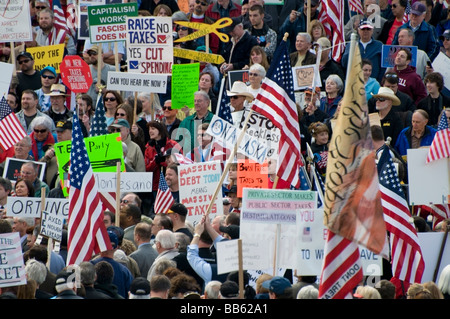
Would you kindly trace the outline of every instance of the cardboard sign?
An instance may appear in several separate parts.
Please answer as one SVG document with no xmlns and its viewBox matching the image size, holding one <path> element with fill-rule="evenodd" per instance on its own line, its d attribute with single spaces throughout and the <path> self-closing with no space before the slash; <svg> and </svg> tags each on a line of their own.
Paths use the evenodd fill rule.
<svg viewBox="0 0 450 319">
<path fill-rule="evenodd" d="M 126 39 L 126 17 L 138 17 L 138 7 L 137 3 L 116 3 L 111 5 L 89 6 L 88 9 L 88 18 L 90 39 L 91 43 L 102 43 L 107 42 L 122 41 Z"/>
<path fill-rule="evenodd" d="M 61 79 L 66 86 L 74 93 L 86 93 L 89 89 L 93 82 L 92 74 L 88 65 L 80 56 L 65 56 L 60 66 Z"/>
<path fill-rule="evenodd" d="M 412 58 L 410 63 L 409 65 L 416 67 L 417 61 L 417 53 L 418 47 L 416 46 L 411 46 L 391 45 L 383 45 L 382 48 L 381 67 L 385 68 L 394 67 L 395 65 L 395 58 L 399 50 L 404 48 L 409 49 L 412 54 Z"/>
<path fill-rule="evenodd" d="M 20 236 L 18 232 L 13 232 L 11 233 L 6 233 L 0 234 L 0 275 L 0 287 L 4 287 L 17 286 L 26 284 L 26 275 L 23 256 L 20 239 Z"/>
<path fill-rule="evenodd" d="M 43 211 L 42 214 L 40 234 L 49 238 L 51 238 L 57 241 L 61 241 L 62 239 L 62 231 L 64 223 L 64 219 L 65 219 L 61 214 L 56 216 L 48 213 L 49 212 Z"/>
<path fill-rule="evenodd" d="M 12 75 L 14 69 L 14 65 L 9 63 L 0 62 L 0 74 L 2 75 L 0 78 L 0 97 L 5 97 L 6 100 L 7 96 L 8 91 L 9 93 L 9 88 L 11 83 Z"/>
<path fill-rule="evenodd" d="M 173 57 L 173 48 L 172 19 L 169 17 L 160 17 L 146 16 L 144 17 L 127 17 L 127 26 L 126 30 L 127 34 L 126 40 L 128 72 L 133 73 L 160 74 L 165 74 L 170 75 L 172 71 Z"/>
<path fill-rule="evenodd" d="M 293 66 L 292 71 L 294 82 L 294 90 L 302 90 L 313 86 L 317 87 L 321 87 L 321 81 L 319 72 L 317 72 L 316 65 L 304 65 L 306 66 L 294 67 Z"/>
<path fill-rule="evenodd" d="M 134 73 L 119 72 L 115 72 L 109 71 L 108 73 L 107 86 L 108 90 L 126 91 L 135 92 L 166 93 L 167 87 L 167 75 L 144 74 Z"/>
<path fill-rule="evenodd" d="M 180 202 L 185 205 L 188 211 L 187 219 L 193 223 L 199 222 L 208 209 L 208 207 L 212 200 L 215 191 L 220 180 L 222 168 L 221 169 L 220 161 L 211 161 L 209 162 L 203 162 L 184 165 L 180 165 L 178 169 L 179 174 L 179 186 Z M 211 212 L 212 216 L 223 213 L 222 192 L 220 189 L 212 207 Z"/>
<path fill-rule="evenodd" d="M 64 198 L 45 198 L 45 206 L 43 210 L 41 207 L 42 202 L 41 198 L 33 197 L 13 197 L 9 196 L 7 199 L 7 216 L 14 217 L 26 217 L 41 218 L 41 213 L 44 209 L 48 215 L 53 216 L 57 218 L 67 218 L 69 213 L 69 204 L 68 199 Z"/>
<path fill-rule="evenodd" d="M 120 192 L 124 193 L 127 192 L 131 192 L 135 193 L 142 192 L 152 192 L 153 172 L 121 172 L 120 177 Z M 97 186 L 97 188 L 103 192 L 116 192 L 117 188 L 117 174 L 112 172 L 95 172 L 93 173 Z"/>
<path fill-rule="evenodd" d="M 243 197 L 243 188 L 247 188 L 258 189 L 262 188 L 267 189 L 269 177 L 268 176 L 268 165 L 266 161 L 262 164 L 257 162 L 249 160 L 238 160 L 237 171 L 237 183 L 238 197 Z"/>
<path fill-rule="evenodd" d="M 27 48 L 27 51 L 32 54 L 33 58 L 35 62 L 34 66 L 35 70 L 39 71 L 48 66 L 53 66 L 58 74 L 61 73 L 59 69 L 64 55 L 64 50 L 65 44 L 58 44 L 56 45 L 44 46 Z"/>
<path fill-rule="evenodd" d="M 171 98 L 172 104 L 172 109 L 180 109 L 186 106 L 193 108 L 194 106 L 194 93 L 198 91 L 200 63 L 193 63 L 191 64 L 177 64 L 173 65 L 172 72 Z"/>
<path fill-rule="evenodd" d="M 38 177 L 41 181 L 44 179 L 45 173 L 46 163 L 44 162 L 31 161 L 27 160 L 23 160 L 15 158 L 8 158 L 10 157 L 6 158 L 5 165 L 2 177 L 7 178 L 14 184 L 21 176 L 20 170 L 22 165 L 27 162 L 32 162 L 38 165 Z"/>
<path fill-rule="evenodd" d="M 173 53 L 175 57 L 179 57 L 181 58 L 188 59 L 196 61 L 203 62 L 220 65 L 221 64 L 225 61 L 223 57 L 221 55 L 209 53 L 198 51 L 191 50 L 180 48 L 173 48 Z"/>
<path fill-rule="evenodd" d="M 30 10 L 28 1 L 0 1 L 0 42 L 18 42 L 33 41 L 33 35 L 31 23 Z"/>
<path fill-rule="evenodd" d="M 450 58 L 446 56 L 443 52 L 440 52 L 432 62 L 432 66 L 434 70 L 440 70 L 437 72 L 441 73 L 444 79 L 444 87 L 450 90 Z"/>
</svg>

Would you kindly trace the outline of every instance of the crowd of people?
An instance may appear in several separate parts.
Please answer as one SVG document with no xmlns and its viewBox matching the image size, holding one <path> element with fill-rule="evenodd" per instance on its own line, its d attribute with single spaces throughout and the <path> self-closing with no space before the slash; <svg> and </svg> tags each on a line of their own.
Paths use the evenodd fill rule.
<svg viewBox="0 0 450 319">
<path fill-rule="evenodd" d="M 194 32 L 191 28 L 178 25 L 176 21 L 212 23 L 223 17 L 231 17 L 232 23 L 222 31 L 230 36 L 230 42 L 222 42 L 215 33 L 194 40 L 174 43 L 177 47 L 222 55 L 225 61 L 220 65 L 201 62 L 198 89 L 194 94 L 194 104 L 180 109 L 172 108 L 169 83 L 167 93 L 133 93 L 111 90 L 105 85 L 109 71 L 116 71 L 118 58 L 121 72 L 126 72 L 126 47 L 121 41 L 118 46 L 93 44 L 65 33 L 56 25 L 51 3 L 47 0 L 30 0 L 30 11 L 34 40 L 11 47 L 10 43 L 0 43 L 0 61 L 16 64 L 17 73 L 13 76 L 6 100 L 28 135 L 11 148 L 0 152 L 0 171 L 5 170 L 6 158 L 14 158 L 25 161 L 13 182 L 7 178 L 0 178 L 0 233 L 19 232 L 23 251 L 27 281 L 26 285 L 0 288 L 0 298 L 39 299 L 145 299 L 149 298 L 206 299 L 318 299 L 318 280 L 317 276 L 296 276 L 287 270 L 284 276 L 261 275 L 254 285 L 250 284 L 250 275 L 245 271 L 245 294 L 241 296 L 236 273 L 217 275 L 216 242 L 238 238 L 242 198 L 238 196 L 237 160 L 229 166 L 223 186 L 223 212 L 211 220 L 207 215 L 195 226 L 189 221 L 186 207 L 180 203 L 178 168 L 182 163 L 227 159 L 227 155 L 207 133 L 209 124 L 220 108 L 230 108 L 232 124 L 239 126 L 257 94 L 273 60 L 275 50 L 287 32 L 291 67 L 319 64 L 320 85 L 314 85 L 296 93 L 303 156 L 308 163 L 316 166 L 320 175 L 325 179 L 329 143 L 345 90 L 350 36 L 356 33 L 361 55 L 369 114 L 378 114 L 379 123 L 372 125 L 372 136 L 377 153 L 389 146 L 396 163 L 401 181 L 407 186 L 407 149 L 430 146 L 442 116 L 450 123 L 450 93 L 439 70 L 434 70 L 432 64 L 439 54 L 450 60 L 450 12 L 447 1 L 412 1 L 408 22 L 404 21 L 407 0 L 363 0 L 363 13 L 345 11 L 345 48 L 340 58 L 332 58 L 335 47 L 319 17 L 324 5 L 320 0 L 285 1 L 283 5 L 265 5 L 263 0 L 245 0 L 241 3 L 230 0 L 188 0 L 189 12 L 182 12 L 176 0 L 138 0 L 139 16 L 172 16 L 174 40 Z M 93 120 L 99 97 L 103 102 L 106 126 L 109 133 L 120 133 L 127 172 L 153 172 L 152 192 L 121 194 L 120 222 L 111 211 L 104 211 L 104 221 L 113 247 L 76 266 L 81 275 L 80 285 L 71 285 L 72 268 L 67 265 L 67 229 L 63 229 L 63 239 L 58 252 L 47 250 L 47 239 L 39 235 L 39 219 L 9 217 L 6 210 L 8 196 L 37 197 L 63 198 L 63 176 L 59 176 L 54 144 L 71 140 L 74 112 L 79 116 L 84 137 L 89 137 L 96 126 Z M 89 66 L 94 80 L 87 92 L 73 96 L 53 66 L 35 70 L 35 60 L 27 48 L 51 45 L 65 42 L 64 55 L 80 55 Z M 450 269 L 446 266 L 438 283 L 405 283 L 403 292 L 391 282 L 387 265 L 385 278 L 374 287 L 362 283 L 354 293 L 354 299 L 401 298 L 450 298 Z M 155 211 L 154 204 L 161 176 L 164 177 L 176 203 L 166 212 Z M 417 231 L 446 231 L 448 220 L 431 227 L 426 215 L 413 216 Z M 222 81 L 230 71 L 248 70 L 248 82 L 238 81 L 221 88 Z M 384 67 L 382 61 L 382 45 L 399 45 L 390 68 Z M 269 175 L 272 186 L 275 176 L 276 160 L 271 159 Z M 293 189 L 288 181 L 278 180 L 276 188 Z M 46 164 L 43 179 L 39 178 L 39 162 Z M 174 63 L 191 63 L 190 60 L 174 57 Z M 222 90 L 229 98 L 229 103 L 222 103 Z M 311 159 L 307 151 L 309 146 L 314 155 Z M 67 9 L 66 1 L 61 1 L 63 10 Z M 417 46 L 417 53 L 406 47 Z"/>
</svg>

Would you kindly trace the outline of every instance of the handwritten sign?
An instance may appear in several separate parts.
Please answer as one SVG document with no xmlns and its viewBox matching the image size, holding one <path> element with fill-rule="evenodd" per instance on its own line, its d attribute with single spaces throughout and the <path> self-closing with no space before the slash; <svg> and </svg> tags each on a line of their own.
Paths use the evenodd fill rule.
<svg viewBox="0 0 450 319">
<path fill-rule="evenodd" d="M 120 177 L 120 192 L 131 192 L 135 193 L 142 192 L 152 192 L 153 188 L 152 189 L 153 173 L 151 172 L 121 172 Z M 117 186 L 117 177 L 116 173 L 108 172 L 95 172 L 93 173 L 98 189 L 104 192 L 116 192 Z"/>
<path fill-rule="evenodd" d="M 63 59 L 64 54 L 64 50 L 65 44 L 58 44 L 56 45 L 45 46 L 33 47 L 27 48 L 27 51 L 32 55 L 35 62 L 34 66 L 35 70 L 39 71 L 46 67 L 46 66 L 50 66 L 54 67 L 57 73 L 60 73 L 59 67 Z"/>
<path fill-rule="evenodd" d="M 7 206 L 6 215 L 12 217 L 25 217 L 40 218 L 42 209 L 41 206 L 42 202 L 41 198 L 33 197 L 13 197 L 9 196 L 7 199 Z M 67 218 L 69 213 L 69 204 L 68 199 L 64 198 L 45 198 L 45 205 L 44 209 L 48 215 L 53 216 L 60 218 Z"/>
<path fill-rule="evenodd" d="M 180 202 L 185 205 L 188 211 L 187 221 L 188 220 L 195 223 L 200 221 L 202 217 L 206 212 L 211 202 L 218 183 L 219 183 L 221 175 L 221 168 L 220 161 L 211 161 L 184 165 L 180 165 L 178 169 L 179 173 L 179 182 Z M 222 194 L 221 189 L 214 201 L 211 211 L 212 215 L 223 213 Z"/>
<path fill-rule="evenodd" d="M 134 73 L 118 72 L 113 72 L 109 71 L 108 73 L 107 86 L 108 90 L 139 92 L 166 93 L 167 87 L 167 75 L 145 74 Z"/>
<path fill-rule="evenodd" d="M 320 76 L 316 69 L 316 65 L 304 65 L 306 66 L 294 67 L 292 68 L 294 83 L 294 90 L 300 90 L 308 88 L 306 87 L 310 87 L 315 86 L 320 88 L 321 84 Z"/>
<path fill-rule="evenodd" d="M 268 188 L 268 166 L 266 161 L 262 164 L 251 160 L 238 160 L 237 171 L 237 181 L 238 197 L 243 197 L 242 192 L 243 188 L 251 188 L 255 189 L 260 188 Z"/>
<path fill-rule="evenodd" d="M 177 47 L 173 48 L 173 53 L 175 57 L 179 57 L 181 58 L 188 59 L 196 61 L 203 62 L 220 65 L 221 64 L 225 61 L 223 57 L 221 55 L 186 49 L 180 48 L 175 48 Z"/>
<path fill-rule="evenodd" d="M 126 40 L 126 16 L 134 17 L 138 16 L 138 7 L 137 3 L 115 3 L 111 5 L 88 6 L 88 11 L 89 33 L 91 43 L 98 43 L 120 41 Z"/>
<path fill-rule="evenodd" d="M 62 231 L 64 223 L 64 219 L 65 219 L 61 214 L 57 215 L 54 215 L 49 213 L 43 210 L 42 214 L 40 234 L 49 238 L 51 238 L 57 241 L 61 241 L 62 239 Z"/>
<path fill-rule="evenodd" d="M 127 52 L 128 72 L 137 73 L 160 74 L 165 74 L 170 75 L 172 71 L 173 57 L 173 50 L 172 19 L 169 17 L 161 17 L 145 16 L 143 17 L 127 17 L 126 26 L 127 24 L 126 33 L 127 33 L 126 44 Z"/>
<path fill-rule="evenodd" d="M 8 158 L 10 157 L 6 158 L 5 165 L 2 177 L 7 178 L 14 184 L 21 176 L 20 170 L 22 165 L 27 162 L 31 162 L 38 165 L 38 177 L 40 180 L 44 180 L 46 164 L 45 162 L 41 162 L 25 160 L 14 158 Z"/>
<path fill-rule="evenodd" d="M 20 236 L 18 232 L 13 232 L 11 233 L 6 233 L 0 234 L 0 287 L 4 287 L 17 286 L 26 284 L 26 274 L 24 264 L 23 256 L 20 239 Z"/>
<path fill-rule="evenodd" d="M 62 62 L 60 66 L 61 79 L 66 86 L 75 93 L 86 93 L 89 89 L 93 82 L 92 74 L 89 67 L 85 61 L 79 56 L 73 56 L 69 55 L 64 57 Z"/>
<path fill-rule="evenodd" d="M 33 40 L 33 36 L 31 23 L 29 3 L 28 1 L 0 1 L 0 42 L 16 42 L 29 41 Z"/>
<path fill-rule="evenodd" d="M 171 92 L 172 108 L 176 109 L 180 109 L 186 106 L 193 108 L 194 106 L 194 93 L 198 90 L 200 63 L 193 63 L 191 64 L 174 64 L 172 70 L 172 79 Z"/>
<path fill-rule="evenodd" d="M 418 47 L 416 46 L 411 46 L 391 45 L 383 45 L 382 47 L 381 66 L 384 68 L 394 67 L 395 63 L 395 58 L 397 54 L 400 49 L 408 49 L 412 53 L 412 57 L 411 61 L 409 65 L 416 67 L 417 61 L 417 53 Z"/>
</svg>

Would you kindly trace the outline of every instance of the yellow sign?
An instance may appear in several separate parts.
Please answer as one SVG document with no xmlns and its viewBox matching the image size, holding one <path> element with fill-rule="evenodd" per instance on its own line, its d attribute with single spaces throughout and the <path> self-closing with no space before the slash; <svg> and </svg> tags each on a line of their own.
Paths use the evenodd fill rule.
<svg viewBox="0 0 450 319">
<path fill-rule="evenodd" d="M 228 35 L 218 31 L 218 29 L 221 29 L 231 25 L 232 23 L 232 19 L 227 17 L 218 20 L 213 24 L 209 24 L 196 22 L 176 21 L 175 22 L 180 25 L 185 26 L 189 28 L 199 30 L 192 33 L 182 38 L 173 41 L 174 43 L 179 42 L 184 42 L 193 40 L 206 35 L 212 33 L 216 34 L 222 42 L 229 42 L 229 37 Z"/>
<path fill-rule="evenodd" d="M 174 56 L 181 58 L 189 59 L 197 61 L 210 63 L 219 65 L 226 61 L 224 59 L 221 55 L 214 54 L 198 51 L 179 48 L 178 48 L 173 47 L 173 52 Z"/>
<path fill-rule="evenodd" d="M 34 66 L 35 70 L 39 71 L 47 66 L 51 66 L 55 68 L 56 72 L 59 73 L 59 66 L 63 59 L 64 52 L 64 48 L 65 44 L 60 44 L 56 45 L 44 46 L 27 48 L 27 51 L 32 54 L 33 58 L 35 62 Z"/>
</svg>

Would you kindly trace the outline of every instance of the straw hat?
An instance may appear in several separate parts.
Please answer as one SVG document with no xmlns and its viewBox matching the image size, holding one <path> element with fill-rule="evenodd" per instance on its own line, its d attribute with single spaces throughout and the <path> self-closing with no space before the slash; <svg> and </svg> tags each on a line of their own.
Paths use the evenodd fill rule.
<svg viewBox="0 0 450 319">
<path fill-rule="evenodd" d="M 401 104 L 401 103 L 399 99 L 391 89 L 386 87 L 380 87 L 378 93 L 373 95 L 374 98 L 383 98 L 388 99 L 392 101 L 392 105 L 397 106 Z"/>
<path fill-rule="evenodd" d="M 47 96 L 64 96 L 66 97 L 70 95 L 66 94 L 66 87 L 62 84 L 53 84 L 50 91 L 52 91 L 48 94 L 44 94 Z"/>
</svg>

